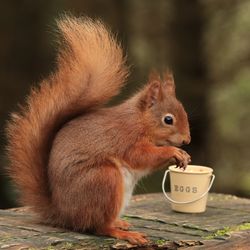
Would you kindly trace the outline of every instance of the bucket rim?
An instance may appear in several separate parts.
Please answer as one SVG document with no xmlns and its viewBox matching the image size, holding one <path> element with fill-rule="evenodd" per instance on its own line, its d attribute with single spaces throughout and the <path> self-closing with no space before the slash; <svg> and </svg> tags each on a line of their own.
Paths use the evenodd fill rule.
<svg viewBox="0 0 250 250">
<path fill-rule="evenodd" d="M 187 170 L 179 169 L 181 168 L 176 168 L 176 165 L 172 165 L 167 168 L 171 171 L 169 172 L 172 172 L 184 174 L 189 174 L 189 175 L 191 174 L 196 175 L 196 174 L 198 175 L 211 174 L 213 173 L 213 169 L 207 166 L 199 165 L 188 164 L 187 168 L 185 169 Z M 191 172 L 187 171 L 188 167 L 192 167 L 193 169 L 195 168 L 199 169 L 197 168 L 202 168 L 203 170 L 204 171 Z"/>
</svg>

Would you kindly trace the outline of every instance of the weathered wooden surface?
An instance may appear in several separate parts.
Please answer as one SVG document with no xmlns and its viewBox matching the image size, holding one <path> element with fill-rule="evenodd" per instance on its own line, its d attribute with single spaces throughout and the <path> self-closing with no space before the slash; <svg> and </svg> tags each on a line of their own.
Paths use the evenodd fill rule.
<svg viewBox="0 0 250 250">
<path fill-rule="evenodd" d="M 132 246 L 125 242 L 109 238 L 71 232 L 60 229 L 49 227 L 35 222 L 34 215 L 30 212 L 28 208 L 22 208 L 6 210 L 0 210 L 0 249 L 47 249 L 47 250 L 60 249 L 160 249 L 250 249 L 250 200 L 228 195 L 216 194 L 210 194 L 208 203 L 207 212 L 200 214 L 184 214 L 171 211 L 170 206 L 161 193 L 145 195 L 135 196 L 132 201 L 129 209 L 127 210 L 125 218 L 135 226 L 131 230 L 136 230 L 146 233 L 151 242 L 148 246 Z"/>
</svg>

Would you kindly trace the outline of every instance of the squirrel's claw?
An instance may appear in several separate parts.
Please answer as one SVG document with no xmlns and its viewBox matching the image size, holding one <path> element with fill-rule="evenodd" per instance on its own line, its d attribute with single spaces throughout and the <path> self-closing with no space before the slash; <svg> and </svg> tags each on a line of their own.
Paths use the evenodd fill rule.
<svg viewBox="0 0 250 250">
<path fill-rule="evenodd" d="M 179 168 L 185 170 L 187 166 L 191 161 L 191 159 L 190 155 L 183 150 L 182 149 L 178 149 L 178 153 L 175 158 L 176 158 L 176 168 Z"/>
</svg>

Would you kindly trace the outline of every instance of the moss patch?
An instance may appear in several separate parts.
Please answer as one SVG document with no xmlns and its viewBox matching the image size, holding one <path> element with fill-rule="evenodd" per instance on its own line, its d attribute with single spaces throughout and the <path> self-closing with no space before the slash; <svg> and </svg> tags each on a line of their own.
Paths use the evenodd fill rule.
<svg viewBox="0 0 250 250">
<path fill-rule="evenodd" d="M 240 225 L 237 227 L 238 231 L 246 230 L 250 230 L 250 222 L 246 223 L 245 223 L 241 225 Z"/>
<path fill-rule="evenodd" d="M 246 230 L 250 230 L 250 222 L 246 222 L 248 223 L 244 223 L 236 226 L 229 227 L 225 227 L 222 229 L 218 230 L 212 234 L 205 236 L 204 239 L 208 239 L 207 240 L 221 237 L 225 236 L 229 236 L 230 234 L 230 233 Z"/>
<path fill-rule="evenodd" d="M 166 240 L 164 239 L 159 239 L 155 241 L 155 244 L 160 245 L 164 245 L 166 242 Z"/>
<path fill-rule="evenodd" d="M 130 220 L 128 219 L 130 218 L 126 216 L 122 216 L 122 219 L 126 221 Z"/>
<path fill-rule="evenodd" d="M 82 247 L 81 245 L 76 243 L 66 242 L 67 243 L 62 243 L 58 244 L 55 246 L 49 246 L 41 249 L 44 250 L 57 250 L 59 249 L 66 250 L 81 249 Z M 33 250 L 31 247 L 29 250 Z"/>
</svg>

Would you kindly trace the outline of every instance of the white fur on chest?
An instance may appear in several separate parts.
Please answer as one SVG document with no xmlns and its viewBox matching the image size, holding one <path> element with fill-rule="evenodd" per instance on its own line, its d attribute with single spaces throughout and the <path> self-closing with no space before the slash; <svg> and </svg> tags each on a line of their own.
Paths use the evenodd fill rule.
<svg viewBox="0 0 250 250">
<path fill-rule="evenodd" d="M 143 176 L 147 175 L 148 171 L 142 170 L 144 171 L 129 169 L 125 167 L 122 167 L 121 170 L 122 175 L 123 179 L 124 190 L 123 199 L 123 203 L 120 211 L 120 215 L 122 215 L 125 209 L 129 204 L 134 188 L 137 183 Z"/>
</svg>

